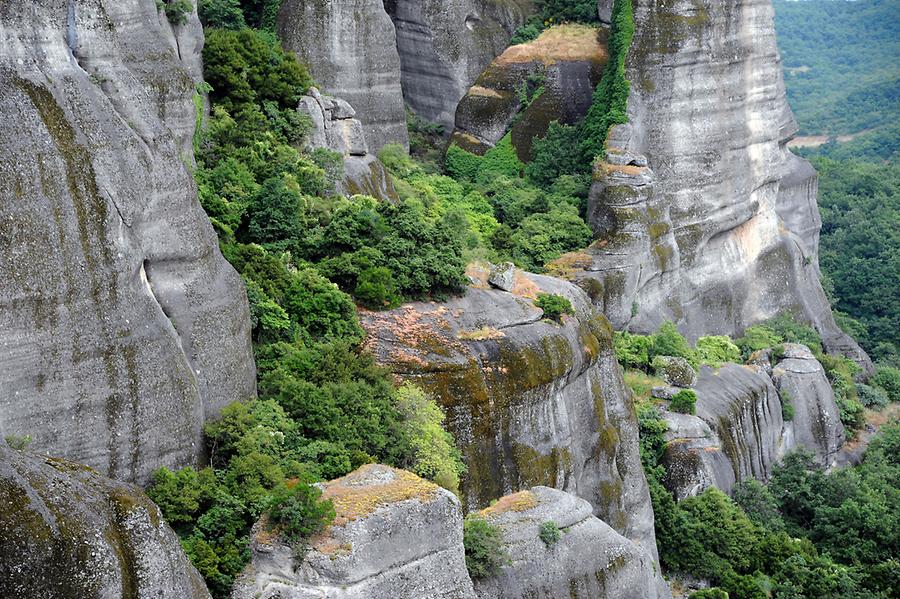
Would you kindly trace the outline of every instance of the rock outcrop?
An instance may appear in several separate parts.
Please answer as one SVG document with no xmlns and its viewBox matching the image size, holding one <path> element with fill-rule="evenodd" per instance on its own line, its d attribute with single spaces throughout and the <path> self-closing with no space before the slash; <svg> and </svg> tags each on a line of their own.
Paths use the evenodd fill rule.
<svg viewBox="0 0 900 599">
<path fill-rule="evenodd" d="M 414 382 L 433 395 L 447 413 L 447 424 L 463 454 L 469 470 L 462 483 L 463 500 L 469 509 L 482 508 L 501 496 L 539 484 L 564 490 L 590 501 L 597 515 L 621 534 L 655 551 L 652 510 L 637 447 L 637 425 L 631 401 L 612 349 L 611 331 L 605 318 L 594 311 L 583 291 L 573 285 L 549 277 L 517 273 L 512 294 L 488 288 L 486 270 L 471 276 L 481 283 L 462 296 L 443 303 L 413 303 L 388 312 L 361 315 L 376 357 L 403 378 Z M 532 301 L 538 291 L 562 295 L 572 302 L 576 315 L 565 317 L 560 324 L 542 319 L 542 312 Z"/>
<path fill-rule="evenodd" d="M 500 499 L 495 505 L 482 511 L 482 516 L 501 528 L 504 547 L 511 561 L 498 575 L 475 581 L 475 590 L 479 599 L 555 599 L 563 597 L 590 599 L 652 599 L 670 597 L 668 588 L 652 558 L 647 551 L 619 534 L 605 523 L 592 515 L 592 508 L 587 502 L 565 492 L 541 486 Z M 541 524 L 550 522 L 560 530 L 559 540 L 548 546 L 539 536 Z"/>
<path fill-rule="evenodd" d="M 343 99 L 321 94 L 314 86 L 301 98 L 297 111 L 309 117 L 313 125 L 306 147 L 311 150 L 322 148 L 338 153 L 342 156 L 344 175 L 335 192 L 346 195 L 363 194 L 386 200 L 396 200 L 398 196 L 391 177 L 383 165 L 374 154 L 370 153 L 362 123 L 356 117 L 356 111 Z"/>
<path fill-rule="evenodd" d="M 582 276 L 591 279 L 592 296 L 617 328 L 649 332 L 671 319 L 692 339 L 704 334 L 739 334 L 746 327 L 787 310 L 812 323 L 822 335 L 827 351 L 845 353 L 871 371 L 869 358 L 835 324 L 819 281 L 818 252 L 819 215 L 816 203 L 817 175 L 807 162 L 791 154 L 785 146 L 798 129 L 786 101 L 770 0 L 673 2 L 657 0 L 633 0 L 635 34 L 625 67 L 632 87 L 627 109 L 630 124 L 615 127 L 610 135 L 608 158 L 597 167 L 588 212 L 599 241 L 593 248 L 594 263 Z"/>
<path fill-rule="evenodd" d="M 100 1 L 89 4 L 58 0 L 38 3 L 14 0 L 0 6 L 0 116 L 8 129 L 0 141 L 0 434 L 32 435 L 35 449 L 75 459 L 119 479 L 143 481 L 160 465 L 179 466 L 195 461 L 201 452 L 203 422 L 228 403 L 255 395 L 255 375 L 250 344 L 248 305 L 239 277 L 219 253 L 216 236 L 199 204 L 190 171 L 192 136 L 196 119 L 192 98 L 202 40 L 195 14 L 175 32 L 153 0 Z"/>
<path fill-rule="evenodd" d="M 784 355 L 772 365 L 772 351 L 768 350 L 757 355 L 750 366 L 727 364 L 717 370 L 703 366 L 694 389 L 697 395 L 696 416 L 665 412 L 664 417 L 669 427 L 666 450 L 663 459 L 667 472 L 664 483 L 677 499 L 695 495 L 712 486 L 730 494 L 735 483 L 752 478 L 767 481 L 776 463 L 789 451 L 802 447 L 813 453 L 818 463 L 826 467 L 832 466 L 845 437 L 833 392 L 822 367 L 806 346 L 785 343 Z M 783 411 L 784 403 L 792 407 Z M 793 414 L 785 419 L 785 412 Z"/>
<path fill-rule="evenodd" d="M 175 534 L 163 521 L 158 508 L 136 487 L 103 478 L 89 468 L 70 462 L 15 451 L 0 443 L 0 597 L 77 597 L 81 599 L 106 599 L 112 597 L 152 597 L 162 599 L 206 599 L 210 597 L 202 579 L 186 557 Z"/>
<path fill-rule="evenodd" d="M 452 131 L 457 105 L 467 90 L 490 62 L 505 50 L 515 30 L 524 23 L 533 10 L 533 0 L 385 0 L 384 4 L 394 22 L 402 75 L 401 79 L 404 98 L 413 111 L 425 119 L 444 125 L 448 131 Z"/>
<path fill-rule="evenodd" d="M 332 0 L 326 1 L 284 0 L 278 16 L 278 33 L 286 49 L 293 51 L 308 65 L 314 78 L 325 92 L 343 98 L 356 109 L 371 150 L 375 153 L 388 143 L 399 143 L 407 147 L 409 143 L 401 82 L 400 58 L 398 54 L 394 26 L 384 7 L 382 0 Z"/>
<path fill-rule="evenodd" d="M 390 597 L 398 599 L 475 599 L 472 584 L 465 566 L 462 513 L 459 501 L 453 494 L 408 472 L 378 465 L 367 465 L 343 478 L 325 483 L 323 496 L 333 502 L 336 514 L 334 524 L 322 535 L 314 539 L 302 563 L 296 565 L 292 549 L 266 530 L 265 522 L 257 523 L 253 532 L 251 564 L 236 584 L 233 599 L 266 599 L 280 597 L 344 599 L 367 599 L 375 597 Z"/>
<path fill-rule="evenodd" d="M 459 103 L 456 113 L 452 142 L 466 150 L 481 155 L 494 146 L 508 132 L 520 158 L 525 161 L 530 160 L 532 140 L 545 135 L 552 121 L 571 125 L 584 117 L 591 104 L 592 94 L 607 61 L 606 46 L 607 30 L 583 25 L 561 25 L 546 30 L 536 40 L 510 47 L 490 63 Z"/>
</svg>

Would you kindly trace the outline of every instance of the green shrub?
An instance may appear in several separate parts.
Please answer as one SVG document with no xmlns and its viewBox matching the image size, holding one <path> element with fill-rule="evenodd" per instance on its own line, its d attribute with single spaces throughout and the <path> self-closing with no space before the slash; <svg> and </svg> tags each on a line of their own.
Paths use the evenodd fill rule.
<svg viewBox="0 0 900 599">
<path fill-rule="evenodd" d="M 581 132 L 577 126 L 563 125 L 555 121 L 550 124 L 545 137 L 532 139 L 531 160 L 525 168 L 528 179 L 543 187 L 550 187 L 560 176 L 589 172 L 590 160 L 586 160 L 579 147 Z"/>
<path fill-rule="evenodd" d="M 783 420 L 786 421 L 792 421 L 795 415 L 795 410 L 792 396 L 787 389 L 784 389 L 779 391 Z"/>
<path fill-rule="evenodd" d="M 779 511 L 777 503 L 766 485 L 755 479 L 749 479 L 735 484 L 732 493 L 732 497 L 735 502 L 753 522 L 767 530 L 774 531 L 784 530 L 784 523 Z"/>
<path fill-rule="evenodd" d="M 557 543 L 561 537 L 561 530 L 554 521 L 544 521 L 539 528 L 539 538 L 544 542 L 547 547 L 550 547 Z"/>
<path fill-rule="evenodd" d="M 873 387 L 865 384 L 857 383 L 856 390 L 860 403 L 867 408 L 879 409 L 889 404 L 890 400 L 886 392 L 880 387 Z"/>
<path fill-rule="evenodd" d="M 353 294 L 362 304 L 371 309 L 382 310 L 395 307 L 401 303 L 402 299 L 399 294 L 391 271 L 385 267 L 372 267 L 361 272 L 357 280 L 357 284 Z"/>
<path fill-rule="evenodd" d="M 515 149 L 512 144 L 511 134 L 508 133 L 492 148 L 487 151 L 480 161 L 477 176 L 481 180 L 489 180 L 503 176 L 511 178 L 519 178 L 525 166 L 519 159 Z"/>
<path fill-rule="evenodd" d="M 891 402 L 896 402 L 900 401 L 900 368 L 896 368 L 887 366 L 880 365 L 877 367 L 876 374 L 872 380 L 873 384 L 882 388 L 887 394 Z"/>
<path fill-rule="evenodd" d="M 467 181 L 474 181 L 478 176 L 483 157 L 474 154 L 465 150 L 452 143 L 448 148 L 445 159 L 445 167 L 447 174 L 457 179 Z"/>
<path fill-rule="evenodd" d="M 548 212 L 541 212 L 527 216 L 519 224 L 519 228 L 509 238 L 509 255 L 518 266 L 533 272 L 543 272 L 545 265 L 567 252 L 580 249 L 587 245 L 591 237 L 591 231 L 578 214 L 577 208 L 570 205 L 562 205 L 554 208 Z"/>
<path fill-rule="evenodd" d="M 302 555 L 305 549 L 306 541 L 312 536 L 323 530 L 335 517 L 335 513 L 332 502 L 320 500 L 322 493 L 317 487 L 301 482 L 279 486 L 273 493 L 268 510 L 268 524 L 270 530 L 277 530 L 279 535 L 294 546 L 296 555 Z"/>
<path fill-rule="evenodd" d="M 193 5 L 191 0 L 157 0 L 157 8 L 165 12 L 167 18 L 172 25 L 182 25 L 186 24 L 193 10 Z"/>
<path fill-rule="evenodd" d="M 4 440 L 10 448 L 18 451 L 22 451 L 26 450 L 33 440 L 30 435 L 23 435 L 12 434 L 4 436 Z"/>
<path fill-rule="evenodd" d="M 755 325 L 745 329 L 743 336 L 735 341 L 745 357 L 747 357 L 754 352 L 761 350 L 770 348 L 783 342 L 785 340 L 767 325 Z"/>
<path fill-rule="evenodd" d="M 814 328 L 806 324 L 797 322 L 794 316 L 788 313 L 783 313 L 771 319 L 764 324 L 768 327 L 785 342 L 803 344 L 810 348 L 816 356 L 822 353 L 822 344 L 821 337 Z"/>
<path fill-rule="evenodd" d="M 468 572 L 473 579 L 479 579 L 498 574 L 509 561 L 509 557 L 503 545 L 502 534 L 499 528 L 478 515 L 470 514 L 464 520 L 464 537 L 465 559 Z"/>
<path fill-rule="evenodd" d="M 696 354 L 691 348 L 685 337 L 681 335 L 674 323 L 668 321 L 664 323 L 653 337 L 653 346 L 651 350 L 651 357 L 660 356 L 680 357 L 686 359 L 691 362 L 692 366 L 696 366 Z"/>
<path fill-rule="evenodd" d="M 704 589 L 695 592 L 690 595 L 690 599 L 729 599 L 729 593 L 718 587 L 712 587 L 714 588 Z"/>
<path fill-rule="evenodd" d="M 844 426 L 851 431 L 856 431 L 861 429 L 865 424 L 865 418 L 864 407 L 857 399 L 841 396 L 836 398 L 836 402 L 838 406 L 840 415 L 840 419 Z"/>
<path fill-rule="evenodd" d="M 639 447 L 641 459 L 645 470 L 649 472 L 656 468 L 665 450 L 666 443 L 665 434 L 668 430 L 668 425 L 654 405 L 648 402 L 639 402 L 635 404 L 639 427 Z"/>
<path fill-rule="evenodd" d="M 697 399 L 696 394 L 693 390 L 687 389 L 682 389 L 673 397 L 669 405 L 669 409 L 674 412 L 694 415 L 696 412 L 696 403 Z"/>
<path fill-rule="evenodd" d="M 396 390 L 396 407 L 400 417 L 400 434 L 404 441 L 403 445 L 408 448 L 408 454 L 401 459 L 400 465 L 422 477 L 435 482 L 454 493 L 458 493 L 460 476 L 466 471 L 459 451 L 452 436 L 442 426 L 446 416 L 439 406 L 419 388 L 409 382 Z"/>
<path fill-rule="evenodd" d="M 199 0 L 198 9 L 199 16 L 204 27 L 237 30 L 247 27 L 241 7 L 240 0 Z"/>
<path fill-rule="evenodd" d="M 560 295 L 552 294 L 538 293 L 537 298 L 535 301 L 535 306 L 543 310 L 545 318 L 560 321 L 564 314 L 573 314 L 574 310 L 570 301 L 566 298 Z"/>
<path fill-rule="evenodd" d="M 650 361 L 650 354 L 654 341 L 651 336 L 647 336 L 628 333 L 627 331 L 616 331 L 614 337 L 614 347 L 617 359 L 623 367 L 627 368 L 648 369 Z"/>
<path fill-rule="evenodd" d="M 732 341 L 728 336 L 707 336 L 699 338 L 695 346 L 698 359 L 702 362 L 712 366 L 717 367 L 726 362 L 741 363 L 741 351 Z"/>
</svg>

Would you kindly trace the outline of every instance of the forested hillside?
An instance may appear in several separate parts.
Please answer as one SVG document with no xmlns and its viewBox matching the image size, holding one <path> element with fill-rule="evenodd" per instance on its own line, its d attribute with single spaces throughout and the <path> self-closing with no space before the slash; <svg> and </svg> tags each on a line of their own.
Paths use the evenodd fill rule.
<svg viewBox="0 0 900 599">
<path fill-rule="evenodd" d="M 897 261 L 900 254 L 900 205 L 897 154 L 900 135 L 900 25 L 898 19 L 900 4 L 897 0 L 865 0 L 854 2 L 834 0 L 774 1 L 779 45 L 783 56 L 788 97 L 803 134 L 831 136 L 824 145 L 795 149 L 799 153 L 811 159 L 820 175 L 819 203 L 823 221 L 820 260 L 825 286 L 842 327 L 853 335 L 877 362 L 898 366 L 898 329 L 900 325 L 900 266 Z M 847 141 L 839 141 L 836 136 L 860 134 Z"/>
</svg>

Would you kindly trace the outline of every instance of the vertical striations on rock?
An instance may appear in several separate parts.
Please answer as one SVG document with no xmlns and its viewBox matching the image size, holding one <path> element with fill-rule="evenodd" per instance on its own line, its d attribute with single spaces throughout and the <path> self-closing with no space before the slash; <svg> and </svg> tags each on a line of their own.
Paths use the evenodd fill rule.
<svg viewBox="0 0 900 599">
<path fill-rule="evenodd" d="M 638 449 L 638 432 L 634 409 L 613 352 L 611 331 L 605 318 L 594 311 L 587 297 L 578 287 L 549 277 L 516 273 L 511 293 L 488 288 L 486 271 L 483 280 L 461 297 L 440 304 L 414 303 L 389 312 L 363 314 L 363 323 L 376 356 L 399 375 L 429 391 L 448 413 L 447 424 L 462 452 L 469 471 L 462 483 L 462 493 L 468 509 L 479 508 L 508 493 L 540 484 L 568 491 L 590 502 L 597 515 L 625 537 L 637 541 L 655 555 L 653 515 Z M 562 295 L 571 301 L 577 314 L 558 324 L 544 319 L 532 300 L 538 292 Z"/>
<path fill-rule="evenodd" d="M 690 338 L 709 333 L 738 334 L 746 327 L 787 310 L 814 324 L 829 351 L 844 353 L 871 370 L 867 356 L 835 324 L 819 281 L 817 242 L 820 222 L 816 201 L 816 174 L 807 162 L 791 154 L 785 146 L 798 129 L 786 101 L 770 0 L 672 2 L 668 0 L 633 0 L 636 33 L 625 65 L 632 87 L 627 109 L 630 124 L 612 128 L 606 160 L 599 162 L 590 199 L 590 220 L 600 240 L 593 249 L 594 265 L 583 276 L 594 279 L 592 294 L 616 327 L 649 332 L 665 320 L 675 320 Z"/>
<path fill-rule="evenodd" d="M 202 45 L 195 14 L 176 33 L 152 0 L 99 1 L 88 6 L 64 0 L 37 3 L 17 0 L 0 5 L 0 114 L 9 131 L 0 140 L 0 434 L 32 435 L 36 449 L 78 460 L 116 478 L 143 481 L 160 465 L 178 466 L 196 461 L 202 451 L 202 423 L 226 404 L 256 393 L 247 301 L 238 276 L 219 253 L 216 237 L 200 206 L 189 168 L 196 115 L 192 100 L 198 53 Z"/>
<path fill-rule="evenodd" d="M 326 93 L 341 97 L 354 107 L 365 128 L 365 135 L 371 149 L 375 153 L 388 143 L 399 143 L 408 147 L 408 136 L 400 75 L 400 58 L 398 54 L 394 26 L 381 0 L 327 0 L 311 2 L 304 0 L 284 0 L 278 16 L 278 31 L 285 48 L 294 52 L 308 65 L 314 78 Z"/>
<path fill-rule="evenodd" d="M 491 61 L 505 50 L 516 29 L 524 23 L 533 10 L 533 0 L 384 0 L 384 4 L 395 24 L 397 45 L 401 64 L 403 96 L 411 109 L 427 120 L 444 125 L 448 131 L 453 127 L 457 104 L 469 88 Z"/>
<path fill-rule="evenodd" d="M 112 597 L 152 597 L 160 599 L 209 599 L 209 594 L 201 578 L 184 553 L 176 535 L 163 521 L 159 510 L 138 488 L 101 477 L 87 467 L 55 458 L 45 458 L 12 450 L 0 442 L 0 597 L 76 597 L 80 599 L 106 599 Z"/>
</svg>

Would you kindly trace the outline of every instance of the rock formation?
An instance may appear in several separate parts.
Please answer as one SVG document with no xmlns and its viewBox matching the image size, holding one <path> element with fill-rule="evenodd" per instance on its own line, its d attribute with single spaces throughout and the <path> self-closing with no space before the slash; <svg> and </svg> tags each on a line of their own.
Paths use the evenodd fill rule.
<svg viewBox="0 0 900 599">
<path fill-rule="evenodd" d="M 554 599 L 564 597 L 591 599 L 652 599 L 670 597 L 668 588 L 651 556 L 636 544 L 621 536 L 605 523 L 592 515 L 591 506 L 585 501 L 565 492 L 540 486 L 501 499 L 494 505 L 482 511 L 484 517 L 501 528 L 505 550 L 512 561 L 499 575 L 475 581 L 475 591 L 478 599 Z M 561 534 L 556 542 L 548 546 L 539 536 L 540 526 L 548 521 L 557 526 Z"/>
<path fill-rule="evenodd" d="M 760 352 L 749 366 L 727 364 L 717 370 L 703 366 L 694 389 L 697 395 L 696 416 L 665 412 L 664 417 L 669 427 L 666 450 L 663 460 L 667 471 L 664 483 L 678 499 L 698 494 L 708 487 L 715 487 L 729 494 L 735 483 L 752 478 L 767 481 L 776 463 L 790 450 L 803 448 L 813 453 L 818 463 L 827 467 L 832 465 L 844 438 L 834 394 L 821 366 L 806 346 L 786 343 L 784 355 L 772 366 L 769 362 L 773 351 Z M 782 407 L 785 402 L 792 406 L 794 415 L 785 421 Z"/>
<path fill-rule="evenodd" d="M 342 99 L 321 94 L 314 86 L 308 93 L 301 98 L 298 108 L 299 112 L 306 115 L 311 119 L 313 126 L 307 145 L 308 149 L 324 148 L 341 154 L 343 162 L 344 174 L 343 180 L 335 191 L 345 195 L 363 194 L 386 200 L 397 199 L 398 195 L 391 178 L 383 165 L 376 156 L 370 153 L 363 126 L 357 118 L 355 109 Z"/>
<path fill-rule="evenodd" d="M 355 108 L 371 149 L 375 153 L 388 143 L 399 143 L 408 147 L 408 137 L 400 74 L 400 60 L 397 50 L 394 26 L 384 8 L 382 0 L 334 0 L 328 1 L 284 0 L 278 18 L 278 34 L 286 49 L 293 51 L 308 65 L 313 76 L 325 92 L 342 98 Z"/>
<path fill-rule="evenodd" d="M 0 138 L 0 434 L 32 435 L 35 449 L 78 460 L 116 478 L 143 481 L 160 465 L 178 466 L 195 461 L 201 451 L 202 423 L 226 404 L 255 394 L 255 375 L 250 345 L 248 304 L 239 278 L 219 253 L 216 237 L 196 198 L 196 189 L 189 171 L 191 141 L 196 117 L 192 97 L 200 47 L 196 15 L 175 33 L 153 0 L 98 1 L 89 5 L 63 0 L 37 3 L 15 0 L 0 6 L 0 117 L 16 131 Z"/>
<path fill-rule="evenodd" d="M 532 139 L 544 136 L 551 121 L 572 124 L 583 118 L 591 104 L 592 95 L 607 60 L 606 47 L 607 30 L 581 25 L 562 25 L 546 30 L 535 41 L 510 47 L 490 63 L 459 103 L 452 142 L 469 151 L 481 155 L 491 148 L 508 132 L 520 158 L 526 161 L 530 159 Z"/>
<path fill-rule="evenodd" d="M 410 473 L 379 465 L 368 465 L 340 479 L 325 483 L 323 496 L 333 502 L 337 516 L 333 524 L 324 534 L 312 540 L 312 546 L 298 567 L 292 549 L 266 530 L 265 522 L 254 527 L 251 564 L 236 585 L 234 599 L 264 599 L 280 597 L 316 597 L 332 599 L 367 599 L 375 597 L 390 597 L 398 599 L 475 599 L 465 564 L 461 507 L 457 498 L 451 493 Z"/>
<path fill-rule="evenodd" d="M 210 597 L 201 577 L 187 559 L 174 532 L 163 522 L 158 508 L 137 488 L 101 477 L 89 468 L 59 459 L 41 457 L 12 450 L 0 442 L 0 597 L 77 597 L 81 599 L 106 599 L 112 597 L 152 597 L 162 599 L 206 599 Z"/>
<path fill-rule="evenodd" d="M 869 358 L 835 324 L 820 284 L 817 251 L 820 220 L 816 203 L 817 175 L 807 162 L 789 153 L 785 145 L 798 130 L 786 101 L 771 7 L 769 0 L 673 2 L 634 0 L 635 36 L 625 64 L 632 91 L 628 103 L 629 124 L 613 128 L 606 160 L 598 165 L 590 201 L 590 220 L 600 240 L 593 248 L 594 263 L 583 276 L 591 279 L 592 296 L 617 329 L 628 325 L 633 331 L 652 331 L 665 320 L 674 320 L 692 340 L 703 334 L 738 334 L 746 327 L 785 311 L 793 312 L 819 329 L 828 351 L 844 353 L 871 370 Z"/>
<path fill-rule="evenodd" d="M 512 294 L 488 288 L 486 270 L 471 275 L 480 283 L 464 295 L 441 304 L 413 303 L 389 312 L 362 314 L 375 356 L 396 373 L 431 393 L 448 414 L 447 424 L 463 454 L 469 472 L 461 484 L 464 501 L 469 509 L 479 508 L 508 493 L 540 484 L 568 491 L 591 502 L 596 514 L 621 534 L 655 551 L 652 510 L 637 447 L 637 426 L 633 407 L 612 350 L 611 331 L 605 318 L 594 311 L 583 291 L 573 285 L 548 277 L 517 273 Z M 576 313 L 559 324 L 542 319 L 542 311 L 532 303 L 537 291 L 562 295 L 571 300 Z"/>
<path fill-rule="evenodd" d="M 404 98 L 413 111 L 427 120 L 444 125 L 449 132 L 453 127 L 457 105 L 465 93 L 491 61 L 505 50 L 515 30 L 524 23 L 533 10 L 532 0 L 385 0 L 384 4 L 394 22 L 396 30 L 396 42 L 401 64 L 401 79 Z"/>
</svg>

